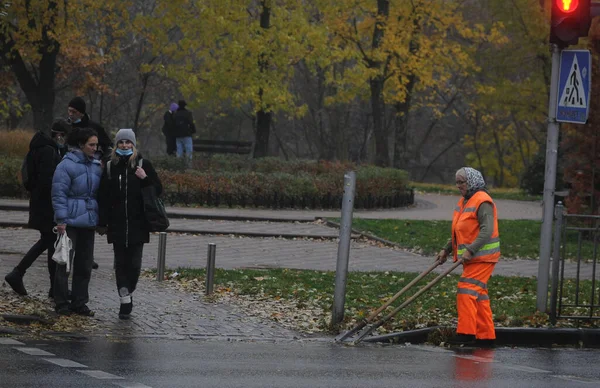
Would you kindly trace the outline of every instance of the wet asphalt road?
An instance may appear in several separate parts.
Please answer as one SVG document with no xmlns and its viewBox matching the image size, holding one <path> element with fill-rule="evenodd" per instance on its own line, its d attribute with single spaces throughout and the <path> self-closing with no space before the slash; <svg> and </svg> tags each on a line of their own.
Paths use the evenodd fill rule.
<svg viewBox="0 0 600 388">
<path fill-rule="evenodd" d="M 459 352 L 430 346 L 396 346 L 364 345 L 353 347 L 338 345 L 325 340 L 265 342 L 235 342 L 222 340 L 204 341 L 141 338 L 127 339 L 94 339 L 87 341 L 50 342 L 24 341 L 20 344 L 0 337 L 0 387 L 245 387 L 512 387 L 600 387 L 600 350 L 502 348 L 491 350 L 463 350 Z"/>
</svg>

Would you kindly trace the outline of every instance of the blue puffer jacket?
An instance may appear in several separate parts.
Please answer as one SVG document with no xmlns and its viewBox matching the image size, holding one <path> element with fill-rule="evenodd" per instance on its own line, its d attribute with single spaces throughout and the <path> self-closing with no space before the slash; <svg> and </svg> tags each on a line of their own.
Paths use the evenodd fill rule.
<svg viewBox="0 0 600 388">
<path fill-rule="evenodd" d="M 100 161 L 88 158 L 81 150 L 76 149 L 66 154 L 55 170 L 52 183 L 52 202 L 55 215 L 55 223 L 60 224 L 65 224 L 72 227 L 89 228 L 96 228 L 98 221 L 98 204 L 96 198 L 102 174 L 102 169 Z"/>
</svg>

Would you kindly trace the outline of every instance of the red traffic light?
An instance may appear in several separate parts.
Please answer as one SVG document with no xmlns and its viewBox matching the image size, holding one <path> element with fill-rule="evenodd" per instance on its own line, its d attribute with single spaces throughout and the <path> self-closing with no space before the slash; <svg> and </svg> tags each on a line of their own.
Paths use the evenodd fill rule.
<svg viewBox="0 0 600 388">
<path fill-rule="evenodd" d="M 570 13 L 576 11 L 579 5 L 579 0 L 554 0 L 558 9 L 562 12 L 566 13 Z"/>
<path fill-rule="evenodd" d="M 587 37 L 591 22 L 591 0 L 552 0 L 550 38 L 550 43 L 556 44 L 563 48 L 572 45 L 577 44 L 579 37 Z"/>
</svg>

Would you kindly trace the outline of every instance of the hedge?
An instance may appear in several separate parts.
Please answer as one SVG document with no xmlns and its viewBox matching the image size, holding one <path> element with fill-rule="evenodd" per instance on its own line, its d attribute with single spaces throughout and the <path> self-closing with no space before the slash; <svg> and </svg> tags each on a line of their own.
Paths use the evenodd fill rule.
<svg viewBox="0 0 600 388">
<path fill-rule="evenodd" d="M 164 187 L 163 198 L 167 204 L 174 205 L 287 208 L 313 208 L 336 209 L 341 207 L 344 173 L 350 170 L 356 171 L 357 180 L 356 185 L 355 208 L 386 208 L 407 206 L 414 203 L 414 192 L 408 185 L 408 173 L 397 169 L 358 165 L 348 162 L 336 162 L 299 160 L 288 162 L 275 158 L 250 159 L 238 156 L 219 156 L 214 158 L 194 160 L 193 169 L 185 170 L 185 166 L 180 159 L 170 157 L 152 159 L 155 165 Z M 19 182 L 20 159 L 0 157 L 0 195 L 4 197 L 27 198 L 27 193 Z"/>
</svg>

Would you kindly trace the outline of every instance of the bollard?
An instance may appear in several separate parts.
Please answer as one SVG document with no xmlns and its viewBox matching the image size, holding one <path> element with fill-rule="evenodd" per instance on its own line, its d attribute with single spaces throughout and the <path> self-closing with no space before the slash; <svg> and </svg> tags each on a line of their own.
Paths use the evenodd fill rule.
<svg viewBox="0 0 600 388">
<path fill-rule="evenodd" d="M 159 235 L 158 253 L 157 264 L 157 276 L 156 280 L 160 282 L 164 279 L 165 266 L 166 250 L 166 244 L 167 232 L 160 232 Z"/>
<path fill-rule="evenodd" d="M 350 171 L 344 175 L 344 188 L 341 217 L 338 250 L 336 269 L 334 295 L 334 300 L 332 312 L 332 324 L 336 325 L 341 323 L 344 318 L 344 311 L 346 292 L 346 288 L 351 240 L 353 211 L 356 181 L 356 172 Z"/>
<path fill-rule="evenodd" d="M 207 262 L 206 273 L 206 295 L 210 295 L 213 293 L 214 283 L 215 262 L 216 248 L 216 244 L 212 243 L 209 243 L 208 246 Z"/>
</svg>

